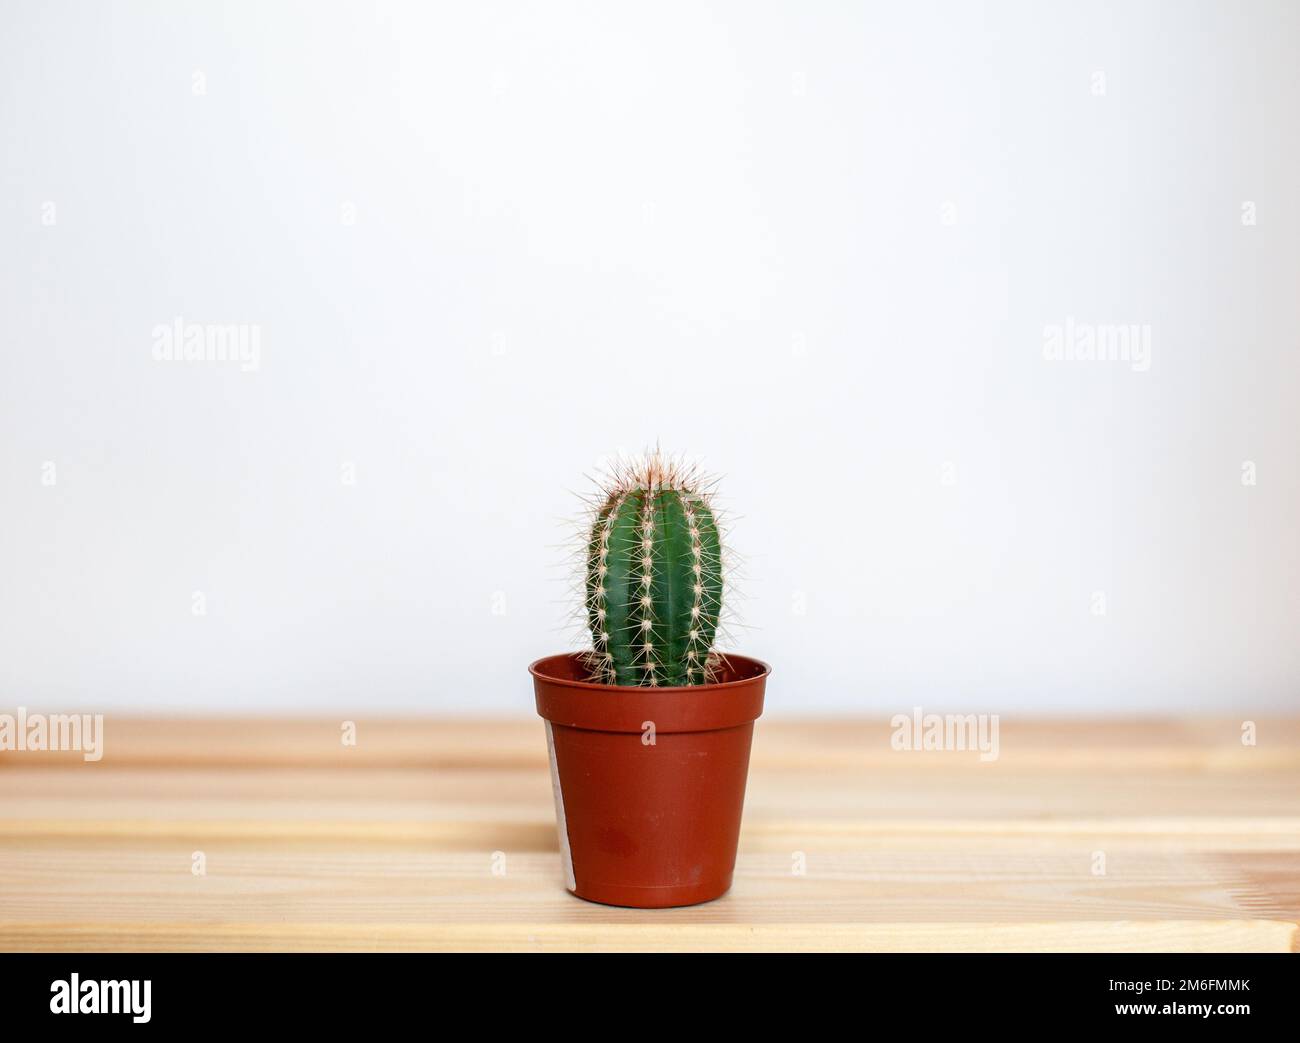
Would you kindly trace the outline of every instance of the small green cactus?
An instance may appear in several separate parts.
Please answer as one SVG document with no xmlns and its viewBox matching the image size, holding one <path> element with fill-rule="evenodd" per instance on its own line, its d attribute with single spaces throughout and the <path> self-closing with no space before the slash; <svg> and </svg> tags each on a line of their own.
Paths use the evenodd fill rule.
<svg viewBox="0 0 1300 1043">
<path fill-rule="evenodd" d="M 723 606 L 723 553 L 718 522 L 711 504 L 712 483 L 691 469 L 656 452 L 615 466 L 593 504 L 594 516 L 585 536 L 585 615 L 594 648 L 585 655 L 593 681 L 630 686 L 680 686 L 709 683 L 717 660 L 713 647 Z"/>
</svg>

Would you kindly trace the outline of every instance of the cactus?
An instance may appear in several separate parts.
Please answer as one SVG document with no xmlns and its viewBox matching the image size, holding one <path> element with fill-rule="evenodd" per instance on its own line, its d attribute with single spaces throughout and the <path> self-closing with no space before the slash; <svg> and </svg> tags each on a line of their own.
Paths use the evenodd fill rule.
<svg viewBox="0 0 1300 1043">
<path fill-rule="evenodd" d="M 585 615 L 593 646 L 585 658 L 593 681 L 630 686 L 680 686 L 709 683 L 718 659 L 713 647 L 723 606 L 723 553 L 718 522 L 711 500 L 712 484 L 695 471 L 656 452 L 614 468 L 593 505 L 594 516 L 584 534 Z"/>
</svg>

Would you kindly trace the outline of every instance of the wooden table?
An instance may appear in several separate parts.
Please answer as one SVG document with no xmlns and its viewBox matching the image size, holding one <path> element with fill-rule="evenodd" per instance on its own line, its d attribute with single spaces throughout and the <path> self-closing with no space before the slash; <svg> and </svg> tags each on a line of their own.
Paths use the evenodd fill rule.
<svg viewBox="0 0 1300 1043">
<path fill-rule="evenodd" d="M 730 895 L 704 906 L 666 911 L 623 910 L 584 903 L 563 891 L 541 720 L 356 720 L 357 745 L 344 746 L 338 719 L 108 719 L 104 760 L 86 764 L 78 754 L 0 752 L 0 947 L 7 950 L 412 949 L 622 950 L 627 949 L 1062 950 L 1297 950 L 1300 942 L 1300 720 L 1257 721 L 1257 745 L 1243 746 L 1240 720 L 1001 721 L 999 760 L 981 764 L 975 753 L 894 752 L 886 720 L 759 721 L 736 879 Z"/>
</svg>

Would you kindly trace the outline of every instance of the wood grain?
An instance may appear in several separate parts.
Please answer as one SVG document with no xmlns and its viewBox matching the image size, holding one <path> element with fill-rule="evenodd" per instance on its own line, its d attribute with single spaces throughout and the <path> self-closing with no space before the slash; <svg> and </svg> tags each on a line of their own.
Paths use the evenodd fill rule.
<svg viewBox="0 0 1300 1043">
<path fill-rule="evenodd" d="M 1239 720 L 1002 721 L 1000 758 L 983 764 L 974 753 L 895 752 L 886 720 L 759 721 L 735 885 L 720 901 L 678 911 L 623 910 L 583 903 L 562 889 L 542 726 L 539 720 L 357 720 L 357 746 L 342 745 L 339 721 L 288 719 L 112 719 L 106 722 L 106 756 L 95 764 L 69 753 L 0 753 L 0 948 L 8 950 L 408 949 L 633 950 L 1297 950 L 1300 937 L 1300 720 L 1259 721 L 1257 746 L 1242 746 Z M 206 874 L 191 872 L 196 851 L 204 853 Z"/>
</svg>

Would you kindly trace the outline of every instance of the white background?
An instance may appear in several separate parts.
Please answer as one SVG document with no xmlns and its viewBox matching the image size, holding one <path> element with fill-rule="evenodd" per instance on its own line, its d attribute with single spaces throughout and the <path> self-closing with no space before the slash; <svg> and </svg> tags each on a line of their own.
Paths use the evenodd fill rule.
<svg viewBox="0 0 1300 1043">
<path fill-rule="evenodd" d="M 52 709 L 532 711 L 527 662 L 570 646 L 560 548 L 584 478 L 601 455 L 654 442 L 696 454 L 719 473 L 748 575 L 739 648 L 773 662 L 769 711 L 1217 711 L 1245 715 L 1300 706 L 1300 418 L 1300 145 L 1300 6 L 1286 3 L 1004 4 L 69 4 L 5 3 L 0 32 L 0 705 Z M 262 366 L 154 360 L 153 327 L 175 319 L 261 326 Z M 1044 360 L 1044 326 L 1074 322 L 1150 326 L 1152 366 Z"/>
</svg>

